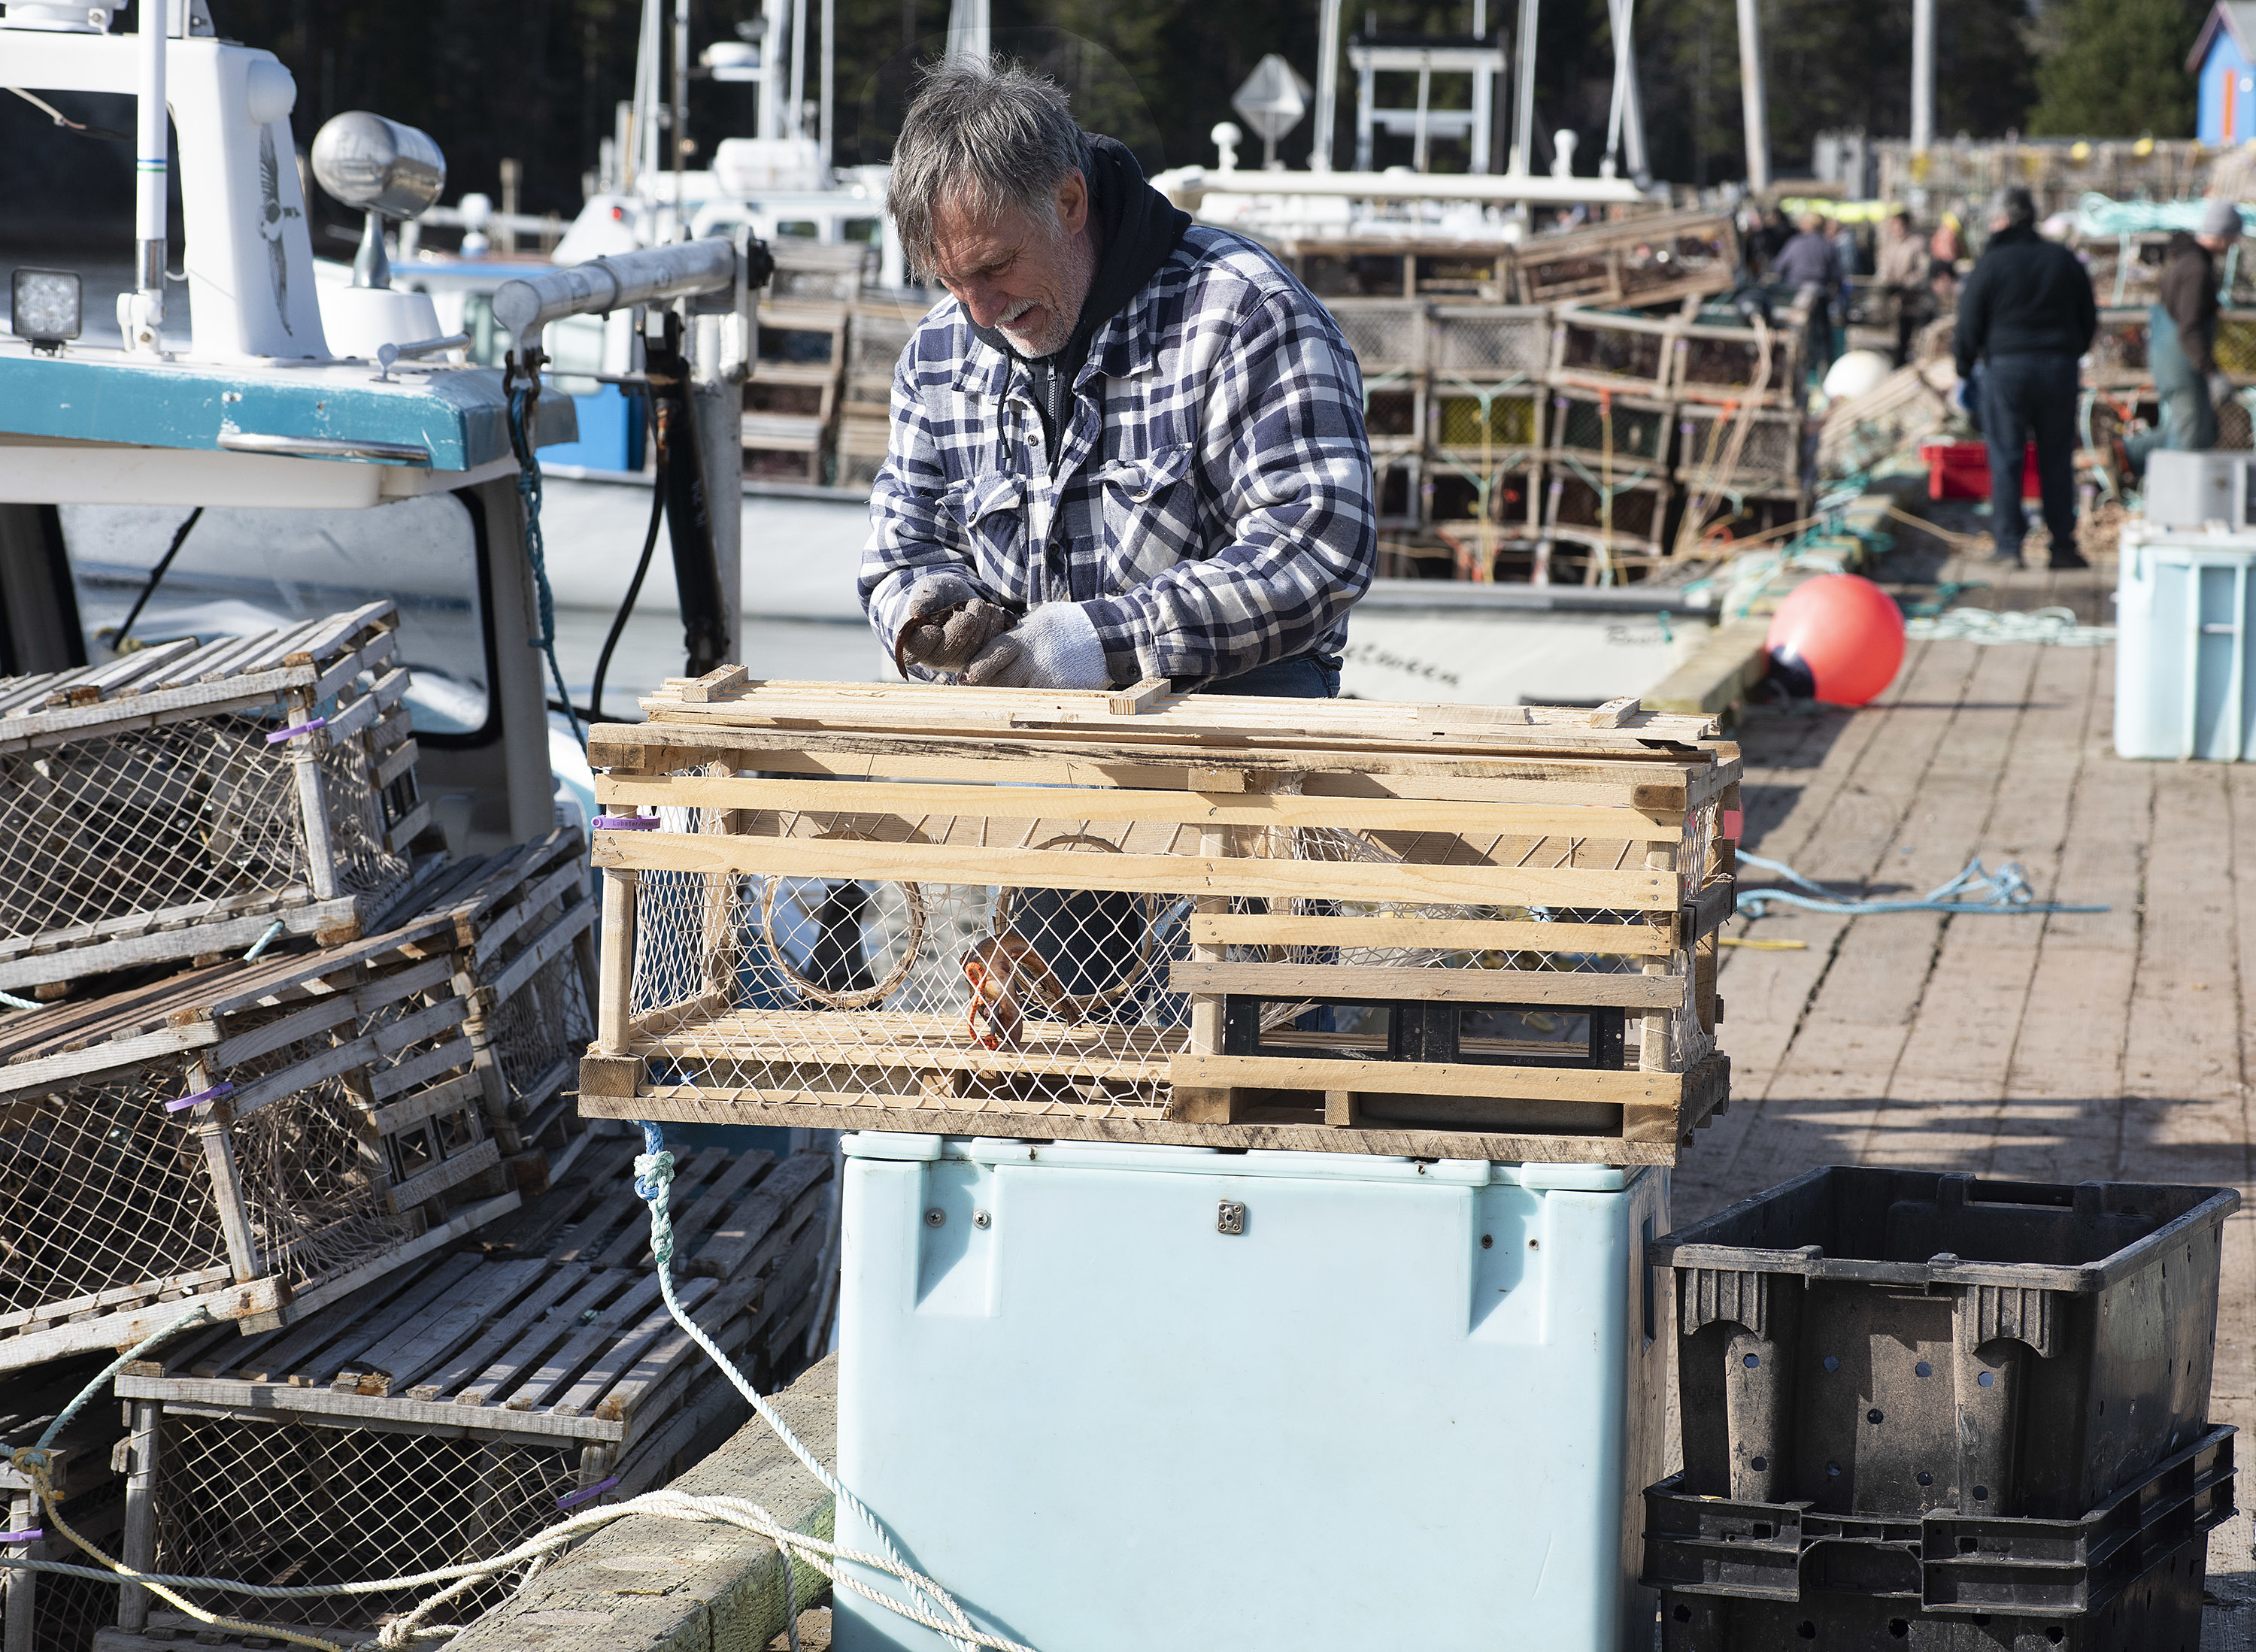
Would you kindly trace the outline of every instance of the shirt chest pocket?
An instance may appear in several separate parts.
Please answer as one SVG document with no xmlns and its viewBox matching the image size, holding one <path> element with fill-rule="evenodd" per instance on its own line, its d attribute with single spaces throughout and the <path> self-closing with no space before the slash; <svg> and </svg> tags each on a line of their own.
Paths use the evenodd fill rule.
<svg viewBox="0 0 2256 1652">
<path fill-rule="evenodd" d="M 1138 584 L 1179 561 L 1204 554 L 1204 538 L 1192 446 L 1185 444 L 1161 448 L 1146 457 L 1113 460 L 1097 472 L 1105 541 L 1104 554 L 1111 588 L 1120 589 Z"/>
<path fill-rule="evenodd" d="M 1025 587 L 1026 482 L 1023 477 L 1005 473 L 988 473 L 969 478 L 951 489 L 947 504 L 955 526 L 982 582 L 997 591 L 1017 591 Z"/>
</svg>

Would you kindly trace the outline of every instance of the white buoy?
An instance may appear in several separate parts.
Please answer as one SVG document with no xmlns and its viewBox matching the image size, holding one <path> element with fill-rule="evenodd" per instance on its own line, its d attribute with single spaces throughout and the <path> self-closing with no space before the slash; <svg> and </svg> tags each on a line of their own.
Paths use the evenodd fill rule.
<svg viewBox="0 0 2256 1652">
<path fill-rule="evenodd" d="M 1823 381 L 1822 389 L 1827 397 L 1838 401 L 1862 395 L 1878 387 L 1894 371 L 1889 357 L 1871 349 L 1847 351 L 1831 365 Z"/>
</svg>

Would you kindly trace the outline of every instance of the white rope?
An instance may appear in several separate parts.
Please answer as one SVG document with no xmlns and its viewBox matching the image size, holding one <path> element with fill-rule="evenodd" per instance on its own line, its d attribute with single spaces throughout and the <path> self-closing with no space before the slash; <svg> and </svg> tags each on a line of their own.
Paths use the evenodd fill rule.
<svg viewBox="0 0 2256 1652">
<path fill-rule="evenodd" d="M 1971 607 L 1955 607 L 1934 617 L 1912 618 L 1906 622 L 1906 636 L 1912 640 L 1948 640 L 1986 644 L 2038 644 L 2067 646 L 2099 646 L 2115 642 L 2115 627 L 2081 625 L 2073 609 L 2055 605 L 2031 611 L 1994 611 Z"/>
<path fill-rule="evenodd" d="M 53 1493 L 49 1444 L 64 1423 L 127 1362 L 208 1312 L 201 1307 L 136 1345 L 88 1384 L 35 1446 L 18 1448 L 9 1460 L 30 1479 L 36 1498 L 58 1531 L 102 1566 L 0 1556 L 1 1568 L 142 1585 L 209 1626 L 271 1636 L 324 1652 L 348 1652 L 339 1644 L 280 1625 L 249 1624 L 202 1609 L 173 1592 L 189 1590 L 277 1600 L 374 1594 L 448 1585 L 384 1627 L 377 1643 L 388 1649 L 461 1633 L 462 1626 L 429 1625 L 427 1615 L 481 1582 L 525 1564 L 527 1584 L 542 1562 L 591 1530 L 630 1514 L 645 1514 L 694 1522 L 731 1524 L 774 1543 L 786 1570 L 784 1590 L 787 1613 L 797 1606 L 790 1567 L 800 1557 L 832 1583 L 941 1634 L 960 1651 L 1034 1652 L 1031 1647 L 976 1628 L 947 1589 L 907 1564 L 878 1520 L 795 1436 L 775 1409 L 678 1302 L 671 1274 L 673 1239 L 668 1207 L 673 1161 L 655 1124 L 643 1123 L 647 1151 L 634 1161 L 635 1187 L 650 1211 L 652 1252 L 664 1299 L 672 1317 L 724 1373 L 787 1449 L 828 1491 L 835 1503 L 862 1519 L 885 1553 L 875 1556 L 793 1530 L 759 1505 L 730 1496 L 695 1496 L 665 1488 L 572 1516 L 497 1557 L 405 1576 L 330 1585 L 264 1585 L 229 1578 L 142 1572 L 104 1553 L 70 1526 Z M 902 1601 L 840 1572 L 841 1562 L 890 1575 L 905 1585 L 911 1598 Z"/>
</svg>

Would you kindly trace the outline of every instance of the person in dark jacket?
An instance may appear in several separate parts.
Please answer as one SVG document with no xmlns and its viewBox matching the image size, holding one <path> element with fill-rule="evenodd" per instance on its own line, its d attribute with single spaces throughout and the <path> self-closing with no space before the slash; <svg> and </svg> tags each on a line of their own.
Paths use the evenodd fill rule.
<svg viewBox="0 0 2256 1652">
<path fill-rule="evenodd" d="M 2134 455 L 2142 468 L 2147 453 L 2158 449 L 2196 451 L 2216 448 L 2218 437 L 2216 406 L 2231 391 L 2214 364 L 2218 279 L 2214 256 L 2228 248 L 2243 230 L 2238 208 L 2230 200 L 2208 201 L 2199 233 L 2175 232 L 2169 241 L 2158 285 L 2158 301 L 2150 307 L 2148 362 L 2161 408 L 2161 429 L 2139 445 Z"/>
<path fill-rule="evenodd" d="M 2067 248 L 2039 237 L 2030 192 L 2015 188 L 2001 191 L 1992 202 L 1992 238 L 1960 295 L 1955 339 L 1956 366 L 1962 381 L 1972 377 L 1978 359 L 1982 362 L 1980 420 L 1989 453 L 1996 561 L 2019 565 L 2027 526 L 2020 497 L 2026 445 L 2034 436 L 2044 519 L 2052 538 L 2050 566 L 2056 568 L 2088 566 L 2076 548 L 2074 460 L 2079 394 L 2078 359 L 2089 348 L 2097 328 L 2096 304 L 2088 272 Z"/>
<path fill-rule="evenodd" d="M 1804 370 L 1821 378 L 1833 359 L 1833 319 L 1835 300 L 1842 284 L 1841 263 L 1836 244 L 1823 234 L 1824 219 L 1815 212 L 1804 212 L 1798 220 L 1800 230 L 1780 251 L 1771 265 L 1771 278 L 1794 290 L 1796 302 L 1805 307 L 1808 318 Z"/>
</svg>

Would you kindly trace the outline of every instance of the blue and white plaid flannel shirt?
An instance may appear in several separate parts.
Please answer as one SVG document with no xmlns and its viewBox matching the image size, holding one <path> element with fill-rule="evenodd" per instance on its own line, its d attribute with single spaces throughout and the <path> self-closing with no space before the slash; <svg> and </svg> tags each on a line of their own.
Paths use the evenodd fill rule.
<svg viewBox="0 0 2256 1652">
<path fill-rule="evenodd" d="M 1337 656 L 1345 643 L 1348 609 L 1365 592 L 1377 561 L 1373 480 L 1358 364 L 1329 314 L 1265 250 L 1229 231 L 1195 225 L 1140 291 L 1096 333 L 1078 379 L 1061 462 L 1053 469 L 1024 366 L 976 335 L 961 304 L 948 298 L 928 314 L 895 368 L 889 455 L 876 479 L 858 585 L 864 609 L 890 659 L 915 583 L 935 570 L 961 572 L 987 597 L 1020 613 L 1047 601 L 1082 603 L 1103 643 L 1116 686 L 1154 677 L 1221 679 L 1311 651 Z"/>
</svg>

